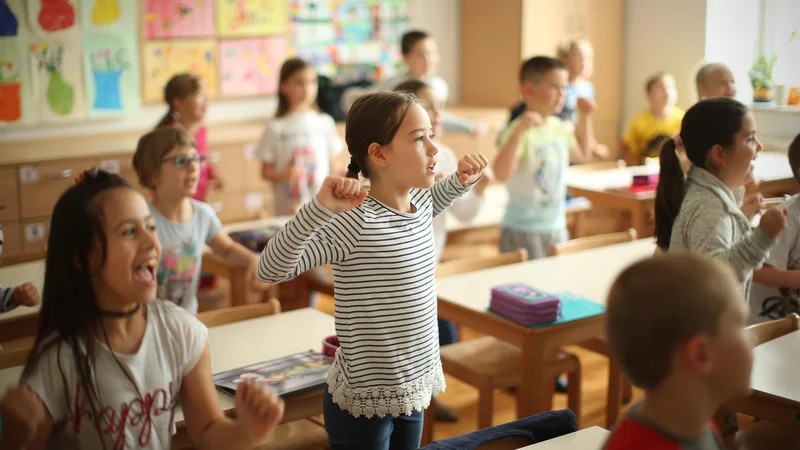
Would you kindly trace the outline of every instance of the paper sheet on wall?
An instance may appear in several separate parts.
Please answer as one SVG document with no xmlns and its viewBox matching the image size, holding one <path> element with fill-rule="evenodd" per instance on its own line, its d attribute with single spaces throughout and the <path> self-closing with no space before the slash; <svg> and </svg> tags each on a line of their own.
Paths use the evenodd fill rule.
<svg viewBox="0 0 800 450">
<path fill-rule="evenodd" d="M 31 87 L 30 64 L 28 58 L 27 42 L 24 38 L 0 38 L 0 126 L 8 124 L 21 124 L 33 122 L 35 118 Z"/>
<path fill-rule="evenodd" d="M 285 33 L 288 28 L 289 14 L 287 0 L 217 0 L 217 16 L 219 37 L 237 37 L 279 34 Z"/>
<path fill-rule="evenodd" d="M 78 21 L 78 2 L 75 0 L 27 0 L 28 22 L 32 35 L 41 38 L 50 39 L 54 39 L 58 38 L 62 39 L 75 38 L 79 36 Z"/>
<path fill-rule="evenodd" d="M 137 20 L 139 13 L 139 6 L 137 0 L 82 0 L 81 13 L 81 24 L 86 35 L 99 32 L 130 33 L 137 33 Z"/>
<path fill-rule="evenodd" d="M 81 47 L 77 38 L 65 41 L 59 40 L 33 40 L 29 46 L 33 99 L 36 109 L 36 115 L 40 121 L 59 121 L 82 118 L 86 117 L 85 97 L 83 88 L 82 71 Z"/>
<path fill-rule="evenodd" d="M 25 9 L 25 0 L 0 0 L 0 37 L 24 37 L 29 36 L 29 31 L 27 26 Z"/>
<path fill-rule="evenodd" d="M 280 36 L 273 37 L 230 40 L 223 40 L 220 44 L 220 82 L 222 95 L 230 97 L 274 94 L 277 90 L 278 78 L 281 62 L 285 59 L 287 52 L 287 45 L 285 37 Z"/>
<path fill-rule="evenodd" d="M 217 96 L 218 74 L 217 69 L 217 42 L 212 39 L 195 39 L 191 40 L 169 41 L 153 41 L 145 42 L 142 51 L 142 71 L 144 95 L 144 102 L 163 102 L 163 88 L 171 76 L 182 72 L 191 72 L 197 74 L 203 79 L 206 92 L 212 98 Z"/>
<path fill-rule="evenodd" d="M 215 35 L 214 22 L 213 0 L 144 0 L 143 22 L 146 39 L 173 38 L 200 37 L 209 37 Z"/>
<path fill-rule="evenodd" d="M 84 42 L 84 74 L 89 115 L 94 117 L 99 116 L 118 115 L 135 111 L 139 109 L 141 100 L 137 42 L 134 34 L 110 34 L 96 33 Z"/>
</svg>

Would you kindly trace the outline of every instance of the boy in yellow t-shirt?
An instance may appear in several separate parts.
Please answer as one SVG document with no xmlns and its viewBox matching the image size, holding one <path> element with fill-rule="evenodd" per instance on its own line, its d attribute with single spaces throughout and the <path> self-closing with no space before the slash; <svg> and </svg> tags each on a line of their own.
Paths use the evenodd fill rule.
<svg viewBox="0 0 800 450">
<path fill-rule="evenodd" d="M 642 165 L 646 157 L 657 157 L 664 141 L 672 138 L 679 133 L 684 111 L 675 106 L 677 99 L 677 90 L 673 76 L 665 72 L 659 72 L 648 78 L 646 85 L 646 91 L 649 109 L 632 118 L 628 124 L 622 139 L 621 153 L 628 165 Z"/>
</svg>

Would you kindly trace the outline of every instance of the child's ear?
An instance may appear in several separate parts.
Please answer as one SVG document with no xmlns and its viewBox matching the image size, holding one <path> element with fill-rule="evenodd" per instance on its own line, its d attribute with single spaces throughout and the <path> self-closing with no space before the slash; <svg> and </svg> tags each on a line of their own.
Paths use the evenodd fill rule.
<svg viewBox="0 0 800 450">
<path fill-rule="evenodd" d="M 726 151 L 720 144 L 716 144 L 709 150 L 709 154 L 710 162 L 709 160 L 710 167 L 717 169 L 722 168 L 725 164 L 725 157 Z"/>
<path fill-rule="evenodd" d="M 533 91 L 534 83 L 530 81 L 523 81 L 521 85 L 521 90 L 523 97 L 531 95 Z"/>
<path fill-rule="evenodd" d="M 711 342 L 708 336 L 698 334 L 687 340 L 681 348 L 680 356 L 686 366 L 693 372 L 702 375 L 707 375 L 713 372 L 713 367 L 714 361 Z"/>
<path fill-rule="evenodd" d="M 374 166 L 385 168 L 388 164 L 386 157 L 386 148 L 377 143 L 372 143 L 368 148 L 367 152 L 368 152 L 369 159 Z"/>
</svg>

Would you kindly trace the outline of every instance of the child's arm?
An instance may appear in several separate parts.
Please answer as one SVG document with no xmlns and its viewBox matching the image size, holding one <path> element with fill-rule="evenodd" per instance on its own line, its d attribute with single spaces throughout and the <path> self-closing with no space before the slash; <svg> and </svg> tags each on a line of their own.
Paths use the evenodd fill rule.
<svg viewBox="0 0 800 450">
<path fill-rule="evenodd" d="M 52 430 L 53 422 L 42 401 L 37 394 L 25 385 L 20 385 L 8 390 L 0 403 L 0 417 L 2 428 L 0 435 L 0 448 L 7 449 L 44 448 L 44 446 L 30 445 L 45 439 L 39 436 L 44 434 L 48 440 Z"/>
<path fill-rule="evenodd" d="M 257 156 L 262 160 L 262 178 L 268 181 L 273 182 L 288 181 L 291 176 L 291 165 L 284 170 L 278 170 L 274 165 L 276 149 L 276 144 L 277 138 L 273 132 L 271 124 L 268 124 L 258 145 L 256 152 Z"/>
<path fill-rule="evenodd" d="M 367 196 L 367 192 L 361 190 L 358 180 L 338 177 L 327 177 L 317 195 L 300 209 L 296 215 L 270 240 L 261 255 L 258 270 L 258 276 L 263 282 L 276 283 L 289 280 L 314 267 L 342 260 L 352 251 L 360 237 L 364 219 L 357 214 L 343 214 L 339 220 L 334 220 L 339 215 L 359 206 Z"/>
<path fill-rule="evenodd" d="M 430 190 L 432 198 L 433 217 L 435 217 L 443 212 L 458 198 L 470 191 L 474 184 L 481 179 L 484 170 L 489 163 L 485 156 L 479 153 L 464 156 L 458 163 L 458 170 L 452 174 L 435 183 Z"/>
<path fill-rule="evenodd" d="M 38 305 L 40 301 L 40 296 L 36 287 L 31 283 L 25 283 L 15 288 L 13 287 L 4 287 L 0 286 L 0 313 L 11 311 L 19 306 L 23 306 L 32 307 Z"/>
<path fill-rule="evenodd" d="M 284 405 L 282 400 L 267 388 L 244 382 L 238 386 L 235 397 L 236 419 L 230 419 L 224 416 L 219 401 L 212 377 L 210 348 L 207 342 L 203 353 L 196 365 L 185 376 L 181 387 L 180 396 L 189 438 L 194 446 L 203 449 L 249 449 L 255 447 L 278 423 L 283 415 Z"/>
<path fill-rule="evenodd" d="M 519 118 L 515 127 L 506 131 L 500 151 L 495 158 L 493 165 L 493 171 L 496 178 L 500 181 L 506 181 L 516 170 L 519 158 L 519 154 L 522 141 L 524 135 L 530 128 L 543 125 L 544 121 L 539 113 L 525 111 Z"/>
<path fill-rule="evenodd" d="M 800 271 L 796 270 L 783 270 L 766 264 L 760 269 L 753 272 L 753 281 L 761 285 L 778 288 L 800 288 Z"/>
<path fill-rule="evenodd" d="M 570 162 L 573 164 L 581 164 L 590 162 L 592 158 L 593 135 L 591 114 L 582 114 L 579 114 L 579 116 L 575 132 L 575 138 L 570 150 Z"/>
<path fill-rule="evenodd" d="M 215 253 L 225 259 L 231 265 L 237 267 L 247 267 L 248 274 L 247 278 L 251 288 L 257 291 L 266 289 L 267 286 L 259 280 L 257 271 L 259 259 L 257 255 L 242 245 L 234 241 L 229 235 L 220 230 L 207 244 Z"/>
<path fill-rule="evenodd" d="M 262 178 L 268 181 L 272 182 L 276 182 L 287 181 L 291 179 L 292 171 L 290 166 L 284 170 L 278 170 L 274 167 L 272 163 L 266 162 L 262 162 Z"/>
</svg>

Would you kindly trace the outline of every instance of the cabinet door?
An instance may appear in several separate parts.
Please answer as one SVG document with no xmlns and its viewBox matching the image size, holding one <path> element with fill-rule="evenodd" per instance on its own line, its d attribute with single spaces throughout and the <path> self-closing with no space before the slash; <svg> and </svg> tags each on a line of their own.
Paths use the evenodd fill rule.
<svg viewBox="0 0 800 450">
<path fill-rule="evenodd" d="M 60 196 L 66 189 L 74 183 L 74 178 L 83 171 L 89 169 L 94 165 L 94 161 L 85 161 L 75 161 L 35 164 L 26 164 L 18 166 L 19 183 L 20 188 L 21 218 L 26 219 L 47 216 L 51 215 L 53 207 Z"/>
<path fill-rule="evenodd" d="M 223 181 L 227 190 L 232 191 L 240 191 L 244 189 L 245 181 L 244 173 L 245 169 L 245 165 L 243 149 L 243 145 L 232 145 L 230 146 L 217 147 L 209 151 L 209 162 L 214 166 L 214 170 Z"/>
<path fill-rule="evenodd" d="M 22 227 L 20 223 L 16 221 L 11 222 L 6 222 L 0 223 L 3 231 L 3 240 L 4 242 L 2 252 L 0 255 L 0 261 L 4 257 L 20 255 L 23 249 L 22 234 Z"/>
<path fill-rule="evenodd" d="M 15 167 L 5 167 L 0 170 L 0 221 L 8 221 L 18 219 L 20 214 L 19 207 L 19 196 L 17 172 Z"/>
<path fill-rule="evenodd" d="M 50 216 L 22 221 L 22 244 L 24 253 L 33 253 L 46 250 L 47 243 L 49 235 Z"/>
</svg>

